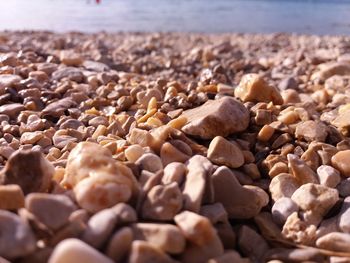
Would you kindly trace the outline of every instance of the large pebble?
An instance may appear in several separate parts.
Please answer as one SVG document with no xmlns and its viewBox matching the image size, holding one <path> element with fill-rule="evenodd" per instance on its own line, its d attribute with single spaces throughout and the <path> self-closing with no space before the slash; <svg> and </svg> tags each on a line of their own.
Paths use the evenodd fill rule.
<svg viewBox="0 0 350 263">
<path fill-rule="evenodd" d="M 84 77 L 84 76 L 80 69 L 79 69 L 72 67 L 63 67 L 53 72 L 52 77 L 54 78 L 52 79 L 58 80 L 58 81 L 64 78 L 66 78 L 72 81 L 81 82 L 83 81 Z"/>
<path fill-rule="evenodd" d="M 256 102 L 268 102 L 272 101 L 275 104 L 282 104 L 283 100 L 278 90 L 274 87 L 269 85 L 262 77 L 257 74 L 250 73 L 252 74 L 247 74 L 243 76 L 239 84 L 236 88 L 234 92 L 235 96 L 239 98 L 245 102 L 249 101 Z"/>
<path fill-rule="evenodd" d="M 15 210 L 24 207 L 24 195 L 22 190 L 18 185 L 14 184 L 12 185 L 0 185 L 0 209 L 11 210 Z"/>
<path fill-rule="evenodd" d="M 225 165 L 232 168 L 237 168 L 243 165 L 244 163 L 244 159 L 243 154 L 239 147 L 236 145 L 228 141 L 224 138 L 220 136 L 216 136 L 210 143 L 207 156 L 208 156 L 209 160 L 218 165 Z"/>
<path fill-rule="evenodd" d="M 19 217 L 17 215 L 7 211 L 1 210 L 0 213 L 0 227 L 1 231 L 0 238 L 0 255 L 6 258 L 11 259 L 28 255 L 35 250 L 36 246 L 36 242 L 35 237 L 28 224 Z"/>
<path fill-rule="evenodd" d="M 180 189 L 177 183 L 175 182 L 165 185 L 156 185 L 148 192 L 142 208 L 142 214 L 143 218 L 164 221 L 168 220 L 172 220 L 175 215 L 181 210 L 183 203 L 183 197 Z"/>
<path fill-rule="evenodd" d="M 310 217 L 311 222 L 315 221 L 316 222 L 322 218 L 336 203 L 339 199 L 338 192 L 336 189 L 331 188 L 321 185 L 309 183 L 304 185 L 303 185 L 294 192 L 291 198 L 302 210 L 306 212 L 308 217 Z"/>
<path fill-rule="evenodd" d="M 89 211 L 94 212 L 110 207 L 116 204 L 128 201 L 137 190 L 137 184 L 131 170 L 122 164 L 117 162 L 113 159 L 110 151 L 97 144 L 89 142 L 80 142 L 69 154 L 65 171 L 64 180 L 63 184 L 67 187 L 73 188 L 78 204 Z"/>
<path fill-rule="evenodd" d="M 296 137 L 296 138 L 300 139 L 302 138 L 309 142 L 315 141 L 324 142 L 328 134 L 327 131 L 327 126 L 323 123 L 319 121 L 315 121 L 309 120 L 307 121 L 301 122 L 297 124 L 295 133 Z"/>
<path fill-rule="evenodd" d="M 76 208 L 76 207 L 70 198 L 64 195 L 57 195 L 42 193 L 32 193 L 27 196 L 25 202 L 26 209 L 34 215 L 35 215 L 37 219 L 51 229 L 56 230 L 68 223 L 68 219 L 70 215 Z"/>
<path fill-rule="evenodd" d="M 208 259 L 222 255 L 224 251 L 222 243 L 217 234 L 215 229 L 207 218 L 194 213 L 188 211 L 184 211 L 176 216 L 174 219 L 176 223 L 186 238 L 190 243 L 190 245 L 186 247 L 186 249 L 182 255 L 182 262 L 206 262 Z"/>
<path fill-rule="evenodd" d="M 130 227 L 123 227 L 114 233 L 108 243 L 106 250 L 106 255 L 112 259 L 116 262 L 120 262 L 125 258 L 127 254 L 130 250 L 133 239 L 133 233 Z"/>
<path fill-rule="evenodd" d="M 325 64 L 321 65 L 323 66 L 321 70 L 312 74 L 311 79 L 314 80 L 319 80 L 324 81 L 331 77 L 335 75 L 350 75 L 350 64 L 343 62 L 335 62 L 333 63 Z"/>
<path fill-rule="evenodd" d="M 5 93 L 5 89 L 6 87 L 10 87 L 14 85 L 15 84 L 19 83 L 22 79 L 21 77 L 17 75 L 7 74 L 0 74 L 0 95 L 4 95 Z"/>
<path fill-rule="evenodd" d="M 332 166 L 338 170 L 342 175 L 346 177 L 350 177 L 350 150 L 343 150 L 345 151 L 340 151 L 334 155 L 331 159 Z"/>
<path fill-rule="evenodd" d="M 49 263 L 75 263 L 79 262 L 90 263 L 113 263 L 113 260 L 112 260 L 93 248 L 78 239 L 70 238 L 71 239 L 66 239 L 60 242 L 55 248 L 48 262 Z"/>
<path fill-rule="evenodd" d="M 282 225 L 283 225 L 289 216 L 293 213 L 298 211 L 299 209 L 298 205 L 291 199 L 287 197 L 284 197 L 277 200 L 276 201 L 272 207 L 271 213 L 272 212 L 273 219 L 277 224 Z"/>
<path fill-rule="evenodd" d="M 317 168 L 317 174 L 320 184 L 325 186 L 334 188 L 341 182 L 341 178 L 339 173 L 337 170 L 330 166 L 326 165 L 322 165 Z"/>
<path fill-rule="evenodd" d="M 150 243 L 156 247 L 167 253 L 174 254 L 179 254 L 183 252 L 185 248 L 186 242 L 184 235 L 181 232 L 176 226 L 169 224 L 140 223 L 132 225 L 133 234 L 135 240 L 144 240 Z"/>
<path fill-rule="evenodd" d="M 270 190 L 272 200 L 276 201 L 281 198 L 284 197 L 291 197 L 294 192 L 299 188 L 299 184 L 294 176 L 286 173 L 281 173 L 273 178 L 270 183 L 269 188 L 269 192 Z"/>
<path fill-rule="evenodd" d="M 224 97 L 216 100 L 210 100 L 201 106 L 196 108 L 185 111 L 182 115 L 187 118 L 188 122 L 182 129 L 186 134 L 199 137 L 203 139 L 211 139 L 217 136 L 221 136 L 226 137 L 227 135 L 243 131 L 246 129 L 249 123 L 249 113 L 243 104 L 232 98 L 228 97 Z"/>
<path fill-rule="evenodd" d="M 139 240 L 135 240 L 132 244 L 128 263 L 174 263 L 178 262 L 169 257 L 169 256 L 160 249 L 152 245 L 151 243 Z"/>
<path fill-rule="evenodd" d="M 118 217 L 116 213 L 111 209 L 104 209 L 93 215 L 89 220 L 87 224 L 87 227 L 81 239 L 95 248 L 100 248 L 111 234 L 117 222 Z"/>
<path fill-rule="evenodd" d="M 269 246 L 262 236 L 260 235 L 255 231 L 249 227 L 245 226 L 244 226 L 239 230 L 238 239 L 238 246 L 245 256 L 247 256 L 255 261 L 264 259 L 265 255 L 269 248 Z"/>
<path fill-rule="evenodd" d="M 316 242 L 317 247 L 333 251 L 344 252 L 350 252 L 350 234 L 345 233 L 333 232 L 332 232 L 318 239 Z"/>
<path fill-rule="evenodd" d="M 209 181 L 209 177 L 213 169 L 213 165 L 211 163 L 208 159 L 204 157 L 199 155 L 195 155 L 186 164 L 188 172 L 186 178 L 184 185 L 183 191 L 184 203 L 184 209 L 198 213 L 200 209 L 200 207 L 206 186 L 207 181 Z"/>
<path fill-rule="evenodd" d="M 19 113 L 25 109 L 25 107 L 21 104 L 17 103 L 13 103 L 11 104 L 7 104 L 0 106 L 0 114 L 4 114 L 8 116 L 13 119 L 17 117 Z"/>
<path fill-rule="evenodd" d="M 267 205 L 269 198 L 265 191 L 258 187 L 252 186 L 241 186 L 239 182 L 234 173 L 230 171 L 227 167 L 221 167 L 216 170 L 212 176 L 214 191 L 215 202 L 219 202 L 223 204 L 228 214 L 229 218 L 236 218 L 243 219 L 252 218 L 260 212 L 261 208 Z"/>
<path fill-rule="evenodd" d="M 49 189 L 54 172 L 54 168 L 50 162 L 46 160 L 42 154 L 37 151 L 23 150 L 19 150 L 12 154 L 5 167 L 0 173 L 0 181 L 4 184 L 18 184 L 22 189 L 25 195 L 31 192 L 45 192 Z"/>
<path fill-rule="evenodd" d="M 350 197 L 346 197 L 348 198 L 345 198 L 340 212 L 338 216 L 338 221 L 339 227 L 342 232 L 349 233 L 350 235 Z"/>
</svg>

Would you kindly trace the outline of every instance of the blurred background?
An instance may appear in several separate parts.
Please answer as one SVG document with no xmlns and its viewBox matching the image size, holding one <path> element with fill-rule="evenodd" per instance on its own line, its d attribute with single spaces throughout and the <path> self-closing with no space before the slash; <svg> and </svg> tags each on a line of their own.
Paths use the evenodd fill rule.
<svg viewBox="0 0 350 263">
<path fill-rule="evenodd" d="M 128 31 L 152 32 L 156 31 L 199 32 L 219 33 L 224 32 L 263 33 L 282 32 L 312 34 L 328 34 L 332 35 L 339 34 L 350 34 L 350 0 L 7 0 L 0 0 L 0 30 L 51 30 L 60 32 L 71 31 L 93 32 L 102 31 L 113 32 Z"/>
</svg>

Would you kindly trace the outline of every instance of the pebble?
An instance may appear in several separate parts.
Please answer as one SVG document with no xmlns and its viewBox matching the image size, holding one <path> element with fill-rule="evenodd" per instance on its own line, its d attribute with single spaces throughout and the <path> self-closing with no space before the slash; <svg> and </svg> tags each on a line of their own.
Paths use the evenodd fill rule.
<svg viewBox="0 0 350 263">
<path fill-rule="evenodd" d="M 78 239 L 73 238 L 69 238 L 62 241 L 56 246 L 50 258 L 49 259 L 48 263 L 74 263 L 78 262 L 91 263 L 97 263 L 95 262 L 104 263 L 113 263 L 113 260 L 107 257 L 95 249 L 83 242 Z"/>
<path fill-rule="evenodd" d="M 259 213 L 262 208 L 268 204 L 269 198 L 267 194 L 263 190 L 258 187 L 250 186 L 241 186 L 234 174 L 226 167 L 220 167 L 213 173 L 212 178 L 213 183 L 214 191 L 215 202 L 219 202 L 223 204 L 228 214 L 229 218 L 245 219 L 253 217 Z"/>
<path fill-rule="evenodd" d="M 126 150 L 124 151 L 125 157 L 126 157 L 128 161 L 132 162 L 136 162 L 144 153 L 144 152 L 143 148 L 139 145 L 135 144 L 135 145 L 128 146 Z"/>
<path fill-rule="evenodd" d="M 326 165 L 322 165 L 317 168 L 317 174 L 320 184 L 329 187 L 334 188 L 341 182 L 341 178 L 339 173 L 337 170 L 330 166 Z"/>
<path fill-rule="evenodd" d="M 208 219 L 197 214 L 189 211 L 184 211 L 174 217 L 175 222 L 180 229 L 183 234 L 186 238 L 192 245 L 187 247 L 182 256 L 182 262 L 205 262 L 211 258 L 219 256 L 223 254 L 224 250 L 221 242 L 214 228 Z"/>
<path fill-rule="evenodd" d="M 344 252 L 350 252 L 350 234 L 345 233 L 333 232 L 319 238 L 316 242 L 316 246 L 320 248 L 329 250 L 333 251 Z"/>
<path fill-rule="evenodd" d="M 338 216 L 338 221 L 339 229 L 343 232 L 350 234 L 350 197 L 346 197 L 348 198 L 345 198 L 340 212 Z"/>
<path fill-rule="evenodd" d="M 0 227 L 1 231 L 0 240 L 0 255 L 8 259 L 14 259 L 19 257 L 23 257 L 33 252 L 36 248 L 36 240 L 34 234 L 28 224 L 15 214 L 4 210 L 0 210 Z"/>
<path fill-rule="evenodd" d="M 132 229 L 134 238 L 134 240 L 144 240 L 156 247 L 162 250 L 163 252 L 173 254 L 179 254 L 183 252 L 186 245 L 186 241 L 184 236 L 181 232 L 176 226 L 169 224 L 140 223 L 132 225 Z"/>
<path fill-rule="evenodd" d="M 6 87 L 10 87 L 14 85 L 15 84 L 19 83 L 22 79 L 21 77 L 17 75 L 7 74 L 0 74 L 0 95 L 6 94 L 5 93 L 5 89 Z"/>
<path fill-rule="evenodd" d="M 187 210 L 198 213 L 200 208 L 206 187 L 206 183 L 207 179 L 210 175 L 213 169 L 213 165 L 211 163 L 208 159 L 204 157 L 199 155 L 195 155 L 186 163 L 187 169 L 187 173 L 182 192 L 184 200 L 183 207 L 186 211 Z"/>
<path fill-rule="evenodd" d="M 136 240 L 132 243 L 129 260 L 128 262 L 131 263 L 147 263 L 151 262 L 158 263 L 174 263 L 178 262 L 169 257 L 168 255 L 158 248 L 154 246 L 148 242 Z"/>
<path fill-rule="evenodd" d="M 343 150 L 345 151 L 340 151 L 333 156 L 331 160 L 332 166 L 340 172 L 342 176 L 349 177 L 350 177 L 350 150 Z"/>
<path fill-rule="evenodd" d="M 327 130 L 327 126 L 324 123 L 310 120 L 307 121 L 298 123 L 296 127 L 296 129 L 295 134 L 296 138 L 300 139 L 302 138 L 309 142 L 317 141 L 321 142 L 325 141 L 328 134 Z"/>
<path fill-rule="evenodd" d="M 217 100 L 210 100 L 201 106 L 196 108 L 185 111 L 182 115 L 187 118 L 188 122 L 182 129 L 186 134 L 199 137 L 203 139 L 211 139 L 217 136 L 225 136 L 243 131 L 247 128 L 249 121 L 249 112 L 241 103 L 234 99 L 229 97 L 224 97 Z"/>
<path fill-rule="evenodd" d="M 141 170 L 145 170 L 151 172 L 156 172 L 163 169 L 163 165 L 161 159 L 156 155 L 152 153 L 148 153 L 144 154 L 134 163 L 139 166 Z"/>
<path fill-rule="evenodd" d="M 237 145 L 228 141 L 222 137 L 220 136 L 216 136 L 211 142 L 209 146 L 208 153 L 208 159 L 214 163 L 218 165 L 225 165 L 232 168 L 237 168 L 243 165 L 244 163 L 244 157 L 242 152 Z"/>
<path fill-rule="evenodd" d="M 182 163 L 177 162 L 173 162 L 165 166 L 164 170 L 163 171 L 163 175 L 162 180 L 161 178 L 163 184 L 169 184 L 173 182 L 175 182 L 180 186 L 184 182 L 186 173 L 186 166 Z"/>
<path fill-rule="evenodd" d="M 242 226 L 239 231 L 238 238 L 238 246 L 244 255 L 249 257 L 254 261 L 263 260 L 265 257 L 266 252 L 269 250 L 269 246 L 262 236 L 260 235 L 255 231 L 249 227 L 245 226 Z"/>
<path fill-rule="evenodd" d="M 116 213 L 111 209 L 105 209 L 98 212 L 91 217 L 87 223 L 87 227 L 82 236 L 82 240 L 94 247 L 98 249 L 106 242 L 108 238 L 111 234 L 117 223 L 118 217 Z"/>
<path fill-rule="evenodd" d="M 272 207 L 271 211 L 274 222 L 278 224 L 279 225 L 283 225 L 291 214 L 295 212 L 298 212 L 299 208 L 297 204 L 291 199 L 287 197 L 283 197 L 276 200 L 276 201 Z"/>
<path fill-rule="evenodd" d="M 24 207 L 24 195 L 22 190 L 18 185 L 14 184 L 11 184 L 7 185 L 0 185 L 0 209 L 9 210 L 15 210 Z"/>
<path fill-rule="evenodd" d="M 291 198 L 299 207 L 301 209 L 307 213 L 308 219 L 312 222 L 316 222 L 320 220 L 336 203 L 339 199 L 338 192 L 336 189 L 331 188 L 321 185 L 309 183 L 303 185 L 294 192 Z"/>
<path fill-rule="evenodd" d="M 74 67 L 63 67 L 53 72 L 52 77 L 54 79 L 60 81 L 58 80 L 66 79 L 77 82 L 79 83 L 83 81 L 84 77 L 84 76 L 80 69 L 78 69 Z"/>
<path fill-rule="evenodd" d="M 60 53 L 60 59 L 62 63 L 68 66 L 79 66 L 83 61 L 82 57 L 78 54 L 71 50 L 62 50 Z"/>
<path fill-rule="evenodd" d="M 22 190 L 25 195 L 32 192 L 47 192 L 51 184 L 51 182 L 54 172 L 54 168 L 50 162 L 46 160 L 42 154 L 38 151 L 22 150 L 18 150 L 12 154 L 6 164 L 4 169 L 0 171 L 0 181 L 4 184 L 16 184 L 20 186 Z"/>
<path fill-rule="evenodd" d="M 30 212 L 42 223 L 53 230 L 57 230 L 64 226 L 68 221 L 69 217 L 76 207 L 70 198 L 64 195 L 57 195 L 42 193 L 31 193 L 26 196 L 25 205 L 26 209 Z"/>
<path fill-rule="evenodd" d="M 7 104 L 0 106 L 0 114 L 4 114 L 8 116 L 13 119 L 15 119 L 21 111 L 22 111 L 26 108 L 21 104 L 17 103 L 13 103 L 11 104 Z"/>
<path fill-rule="evenodd" d="M 166 185 L 156 185 L 148 192 L 143 204 L 142 209 L 142 217 L 146 219 L 151 219 L 159 221 L 163 221 L 172 220 L 177 213 L 182 209 L 183 201 L 183 197 L 180 189 L 176 181 Z"/>
<path fill-rule="evenodd" d="M 235 96 L 239 98 L 244 102 L 252 101 L 253 102 L 268 102 L 272 101 L 275 104 L 282 104 L 283 100 L 278 90 L 274 87 L 269 85 L 262 77 L 257 74 L 250 73 L 252 74 L 247 74 L 242 77 L 240 83 L 236 88 L 234 92 Z"/>
<path fill-rule="evenodd" d="M 121 262 L 127 255 L 130 250 L 131 246 L 132 243 L 134 239 L 132 229 L 129 227 L 122 227 L 122 228 L 115 232 L 108 243 L 106 250 L 106 254 L 108 257 L 112 259 L 116 262 Z"/>
</svg>

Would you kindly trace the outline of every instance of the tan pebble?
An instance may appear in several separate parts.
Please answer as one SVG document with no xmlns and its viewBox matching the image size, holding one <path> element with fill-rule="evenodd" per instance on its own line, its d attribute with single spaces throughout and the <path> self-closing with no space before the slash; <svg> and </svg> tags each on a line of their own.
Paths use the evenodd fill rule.
<svg viewBox="0 0 350 263">
<path fill-rule="evenodd" d="M 288 162 L 288 166 L 291 172 L 291 173 L 297 180 L 300 184 L 311 183 L 319 183 L 318 180 L 316 173 L 308 166 L 306 164 L 303 160 L 299 159 L 297 155 L 292 154 L 288 154 L 287 156 Z"/>
<path fill-rule="evenodd" d="M 208 159 L 212 161 L 214 163 L 220 165 L 225 165 L 232 168 L 237 168 L 243 165 L 244 163 L 244 157 L 241 150 L 240 151 L 239 147 L 220 136 L 216 136 L 211 142 L 209 146 L 208 153 Z"/>
<path fill-rule="evenodd" d="M 126 157 L 128 161 L 132 162 L 136 162 L 144 153 L 144 152 L 143 148 L 139 145 L 135 144 L 135 145 L 128 146 L 124 152 Z"/>
<path fill-rule="evenodd" d="M 265 142 L 269 140 L 272 136 L 274 134 L 275 130 L 274 128 L 268 125 L 264 125 L 259 132 L 257 136 L 258 140 Z"/>
<path fill-rule="evenodd" d="M 299 120 L 299 115 L 294 111 L 287 111 L 289 112 L 281 113 L 277 118 L 277 120 L 280 121 L 285 124 L 289 125 L 295 123 Z"/>
<path fill-rule="evenodd" d="M 338 170 L 341 174 L 342 175 L 346 177 L 350 177 L 350 150 L 343 150 L 345 151 L 340 151 L 334 155 L 331 159 L 332 166 Z"/>
<path fill-rule="evenodd" d="M 187 161 L 190 157 L 190 156 L 182 152 L 178 149 L 168 142 L 167 142 L 163 144 L 161 148 L 160 155 L 163 165 L 164 166 L 165 166 L 170 163 L 175 162 L 179 162 L 183 163 Z"/>
<path fill-rule="evenodd" d="M 288 165 L 283 162 L 277 162 L 277 163 L 273 165 L 274 166 L 270 169 L 269 173 L 269 177 L 272 178 L 282 173 L 288 173 L 289 169 L 288 170 Z"/>
<path fill-rule="evenodd" d="M 257 74 L 245 74 L 242 78 L 239 84 L 236 88 L 234 93 L 236 97 L 240 98 L 244 102 L 250 101 L 257 102 L 268 102 L 272 101 L 275 104 L 283 104 L 283 99 L 279 92 L 276 88 L 271 86 L 261 77 Z"/>
<path fill-rule="evenodd" d="M 216 100 L 210 100 L 199 107 L 185 111 L 181 116 L 185 116 L 188 121 L 186 125 L 182 127 L 182 131 L 189 135 L 195 136 L 204 139 L 211 139 L 217 136 L 227 136 L 231 134 L 243 131 L 246 129 L 249 123 L 249 112 L 240 102 L 230 97 L 226 96 Z"/>
<path fill-rule="evenodd" d="M 91 263 L 97 263 L 95 262 L 104 263 L 113 263 L 113 261 L 95 249 L 83 242 L 78 239 L 73 238 L 69 238 L 62 241 L 56 246 L 50 258 L 49 259 L 48 263 L 74 263 L 78 262 Z"/>
<path fill-rule="evenodd" d="M 169 224 L 140 223 L 132 225 L 133 234 L 134 236 L 134 240 L 144 240 L 148 242 L 154 246 L 162 250 L 163 252 L 173 254 L 179 254 L 183 252 L 185 248 L 186 242 L 185 238 L 180 229 L 173 225 Z"/>
<path fill-rule="evenodd" d="M 68 66 L 78 66 L 83 63 L 83 60 L 81 56 L 73 51 L 74 50 L 62 50 L 60 53 L 60 59 L 62 63 Z"/>
<path fill-rule="evenodd" d="M 106 126 L 102 125 L 98 125 L 98 126 L 95 131 L 92 135 L 91 138 L 96 139 L 100 136 L 101 136 L 105 135 L 107 128 Z"/>
<path fill-rule="evenodd" d="M 177 118 L 172 120 L 168 123 L 166 124 L 169 126 L 175 129 L 181 130 L 180 129 L 185 125 L 186 125 L 188 120 L 187 119 L 185 116 L 181 116 Z"/>
<path fill-rule="evenodd" d="M 182 256 L 182 262 L 205 262 L 211 258 L 219 256 L 223 254 L 224 252 L 223 246 L 215 230 L 215 229 L 207 218 L 194 213 L 188 211 L 184 211 L 176 216 L 174 219 L 176 223 L 181 230 L 184 235 L 191 245 L 188 246 Z"/>
<path fill-rule="evenodd" d="M 161 250 L 150 243 L 145 241 L 136 240 L 132 242 L 129 259 L 128 263 L 151 263 L 149 262 L 158 263 L 174 263 L 179 262 L 174 260 Z"/>
<path fill-rule="evenodd" d="M 289 239 L 298 244 L 310 245 L 314 244 L 316 237 L 316 226 L 312 224 L 308 224 L 303 221 L 298 217 L 298 213 L 294 211 L 287 219 L 284 225 L 282 230 L 282 234 L 285 238 Z"/>
<path fill-rule="evenodd" d="M 22 190 L 18 185 L 14 184 L 9 184 L 11 185 L 0 185 L 0 209 L 9 210 L 15 210 L 24 207 L 24 195 Z"/>
</svg>

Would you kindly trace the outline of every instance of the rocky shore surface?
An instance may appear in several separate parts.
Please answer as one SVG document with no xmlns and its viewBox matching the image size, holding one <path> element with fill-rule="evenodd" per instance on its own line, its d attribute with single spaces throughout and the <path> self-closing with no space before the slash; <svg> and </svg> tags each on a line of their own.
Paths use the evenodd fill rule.
<svg viewBox="0 0 350 263">
<path fill-rule="evenodd" d="M 105 263 L 116 262 L 147 263 L 316 262 L 346 263 L 350 261 L 350 37 L 275 35 L 209 35 L 176 33 L 150 34 L 110 34 L 102 33 L 91 35 L 78 33 L 56 34 L 48 32 L 1 32 L 0 40 L 0 262 L 41 263 Z"/>
</svg>

